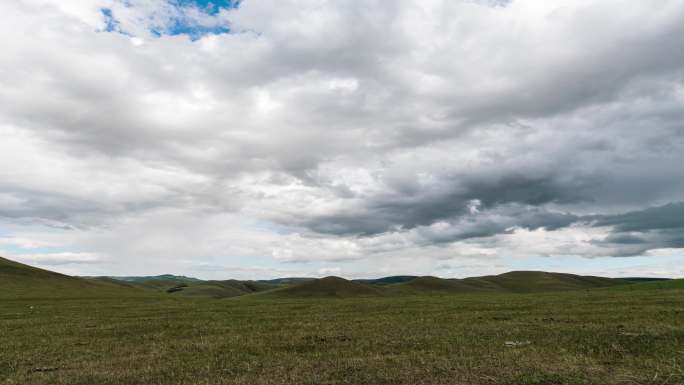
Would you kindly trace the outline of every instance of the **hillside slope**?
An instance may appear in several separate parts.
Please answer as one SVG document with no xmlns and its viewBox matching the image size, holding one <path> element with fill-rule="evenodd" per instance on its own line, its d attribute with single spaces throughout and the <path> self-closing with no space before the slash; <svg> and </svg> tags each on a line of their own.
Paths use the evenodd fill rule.
<svg viewBox="0 0 684 385">
<path fill-rule="evenodd" d="M 167 275 L 144 277 L 124 277 L 127 279 L 122 280 L 116 277 L 99 277 L 94 279 L 109 282 L 117 285 L 129 287 L 135 287 L 154 290 L 176 296 L 220 298 L 226 298 L 240 296 L 275 289 L 282 286 L 258 281 L 220 280 L 210 280 L 206 281 L 182 276 L 177 276 Z"/>
<path fill-rule="evenodd" d="M 108 295 L 119 295 L 123 293 L 137 293 L 141 290 L 130 287 L 125 287 L 112 282 L 83 279 L 33 267 L 5 259 L 0 257 L 0 298 L 39 298 L 86 297 Z"/>
<path fill-rule="evenodd" d="M 301 298 L 322 297 L 347 298 L 369 296 L 382 295 L 384 291 L 379 288 L 361 283 L 349 281 L 339 277 L 332 276 L 310 281 L 262 293 L 261 297 L 303 297 Z"/>
<path fill-rule="evenodd" d="M 226 280 L 224 281 L 204 281 L 187 283 L 171 293 L 175 295 L 195 297 L 226 298 L 239 296 L 276 289 L 280 287 L 280 285 L 271 284 L 253 281 Z"/>
<path fill-rule="evenodd" d="M 462 279 L 462 281 L 470 285 L 482 287 L 499 291 L 523 293 L 533 292 L 554 291 L 586 289 L 615 286 L 620 285 L 629 284 L 630 282 L 624 280 L 600 277 L 588 276 L 584 276 L 562 273 L 553 273 L 537 271 L 515 271 L 493 276 L 488 276 Z"/>
<path fill-rule="evenodd" d="M 656 280 L 637 283 L 632 284 L 613 287 L 608 288 L 608 290 L 633 290 L 637 291 L 648 290 L 656 290 L 679 289 L 684 289 L 684 279 L 670 279 L 666 280 Z"/>
<path fill-rule="evenodd" d="M 552 273 L 533 271 L 516 271 L 493 276 L 476 277 L 461 279 L 443 279 L 435 277 L 419 277 L 411 281 L 387 286 L 394 294 L 429 293 L 466 293 L 489 292 L 523 293 L 570 290 L 586 289 L 607 287 L 630 284 L 630 282 L 626 280 L 558 273 Z"/>
<path fill-rule="evenodd" d="M 476 277 L 461 279 L 443 279 L 429 276 L 421 277 L 402 276 L 381 278 L 376 280 L 349 281 L 338 277 L 328 277 L 320 279 L 299 279 L 288 285 L 272 283 L 267 281 L 241 281 L 237 280 L 205 281 L 169 275 L 152 277 L 140 277 L 144 279 L 119 280 L 107 277 L 87 278 L 73 277 L 37 268 L 0 258 L 0 298 L 27 298 L 86 297 L 108 295 L 138 295 L 143 294 L 188 297 L 228 298 L 255 294 L 260 297 L 302 298 L 313 297 L 347 298 L 368 296 L 477 293 L 487 292 L 524 293 L 601 288 L 639 290 L 682 287 L 684 281 L 678 280 L 635 283 L 628 280 L 535 271 L 516 271 L 493 276 Z"/>
<path fill-rule="evenodd" d="M 496 289 L 491 289 L 469 284 L 460 280 L 450 279 L 446 279 L 430 276 L 421 276 L 410 281 L 386 286 L 386 289 L 393 294 L 429 294 L 427 293 L 442 294 L 471 293 L 477 292 L 496 291 Z"/>
<path fill-rule="evenodd" d="M 388 285 L 407 282 L 411 281 L 419 277 L 417 276 L 390 276 L 374 279 L 357 279 L 351 280 L 354 282 L 375 285 Z"/>
</svg>

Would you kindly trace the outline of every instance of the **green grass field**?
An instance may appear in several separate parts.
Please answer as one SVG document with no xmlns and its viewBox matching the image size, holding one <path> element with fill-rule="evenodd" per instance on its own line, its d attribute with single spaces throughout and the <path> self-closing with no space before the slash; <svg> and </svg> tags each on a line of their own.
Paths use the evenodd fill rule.
<svg viewBox="0 0 684 385">
<path fill-rule="evenodd" d="M 403 292 L 399 295 L 355 294 L 356 286 L 336 281 L 348 296 L 298 296 L 287 290 L 283 296 L 268 292 L 222 299 L 187 296 L 60 276 L 52 278 L 59 289 L 49 291 L 49 277 L 33 270 L 28 281 L 38 285 L 34 294 L 20 284 L 24 278 L 0 266 L 0 384 L 405 384 L 684 384 L 684 288 L 681 280 L 589 289 L 520 294 L 482 291 L 477 293 L 423 292 Z"/>
</svg>

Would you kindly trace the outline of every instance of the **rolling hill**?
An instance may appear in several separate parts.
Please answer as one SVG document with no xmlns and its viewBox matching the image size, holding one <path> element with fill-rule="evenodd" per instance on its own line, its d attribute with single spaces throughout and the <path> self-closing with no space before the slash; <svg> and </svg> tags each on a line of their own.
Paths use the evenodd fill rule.
<svg viewBox="0 0 684 385">
<path fill-rule="evenodd" d="M 351 281 L 356 282 L 374 285 L 387 285 L 406 282 L 410 281 L 414 279 L 418 278 L 418 276 L 390 276 L 374 279 L 355 279 Z"/>
<path fill-rule="evenodd" d="M 588 276 L 582 276 L 570 274 L 533 271 L 515 271 L 493 276 L 476 277 L 461 279 L 443 279 L 435 277 L 420 277 L 407 282 L 387 286 L 396 294 L 424 293 L 460 293 L 493 292 L 525 293 L 538 292 L 572 290 L 598 288 L 632 284 L 627 280 Z"/>
<path fill-rule="evenodd" d="M 460 281 L 472 286 L 496 290 L 499 291 L 523 293 L 532 292 L 549 291 L 570 290 L 596 288 L 630 284 L 631 282 L 625 280 L 609 278 L 589 276 L 584 276 L 562 273 L 553 273 L 537 271 L 514 271 L 494 276 L 490 276 L 467 278 Z"/>
<path fill-rule="evenodd" d="M 383 295 L 383 289 L 365 284 L 351 281 L 338 277 L 331 276 L 326 278 L 317 279 L 278 289 L 273 290 L 263 293 L 263 297 L 299 297 L 303 298 L 322 297 L 344 298 Z"/>
<path fill-rule="evenodd" d="M 317 278 L 305 277 L 286 277 L 284 278 L 279 278 L 267 280 L 259 280 L 254 282 L 256 282 L 277 285 L 290 284 L 294 284 L 312 281 Z"/>
<path fill-rule="evenodd" d="M 600 288 L 632 284 L 628 281 L 618 279 L 532 271 L 515 271 L 499 275 L 460 279 L 445 279 L 429 276 L 418 277 L 404 276 L 383 278 L 375 280 L 358 280 L 350 281 L 337 277 L 329 277 L 305 282 L 266 292 L 262 295 L 269 297 L 287 297 L 291 298 L 326 297 L 348 298 L 366 296 L 399 295 L 451 294 L 480 293 L 526 293 Z"/>
<path fill-rule="evenodd" d="M 608 288 L 610 290 L 639 290 L 637 291 L 646 290 L 679 289 L 684 289 L 684 279 L 671 279 L 665 280 L 659 279 L 661 280 L 654 280 L 644 281 L 628 285 L 612 287 Z"/>
<path fill-rule="evenodd" d="M 433 293 L 437 294 L 458 293 L 468 293 L 488 291 L 496 291 L 493 289 L 483 288 L 465 283 L 460 280 L 446 279 L 430 276 L 421 276 L 409 281 L 386 286 L 387 290 L 394 294 L 418 294 Z"/>
<path fill-rule="evenodd" d="M 663 281 L 668 281 L 673 279 L 671 278 L 663 278 L 643 277 L 627 277 L 625 278 L 621 278 L 621 279 L 636 283 L 652 282 Z"/>
<path fill-rule="evenodd" d="M 256 294 L 263 297 L 302 298 L 317 297 L 346 298 L 368 296 L 477 293 L 528 293 L 599 288 L 610 288 L 636 290 L 645 290 L 657 288 L 676 288 L 684 285 L 682 280 L 651 281 L 643 278 L 637 283 L 631 280 L 534 271 L 515 271 L 498 275 L 457 279 L 445 279 L 434 277 L 397 276 L 363 280 L 348 280 L 338 277 L 314 278 L 289 278 L 265 281 L 215 280 L 203 281 L 199 279 L 170 275 L 143 277 L 105 277 L 85 278 L 73 277 L 37 268 L 0 258 L 0 296 L 6 298 L 83 296 L 98 295 L 137 295 L 141 293 L 161 294 L 182 297 L 228 298 Z"/>
<path fill-rule="evenodd" d="M 136 295 L 140 290 L 132 287 L 125 287 L 117 283 L 104 280 L 96 281 L 66 275 L 25 265 L 20 263 L 0 258 L 0 298 L 36 298 L 73 297 L 83 297 L 109 295 L 118 295 L 133 290 Z"/>
<path fill-rule="evenodd" d="M 226 280 L 224 281 L 204 281 L 188 283 L 181 286 L 176 286 L 176 290 L 169 292 L 175 295 L 198 297 L 225 298 L 240 296 L 279 288 L 280 285 L 264 283 L 263 282 L 251 281 Z"/>
<path fill-rule="evenodd" d="M 259 281 L 250 281 L 228 280 L 219 281 L 215 280 L 204 281 L 199 279 L 165 274 L 166 275 L 138 277 L 103 277 L 89 278 L 93 280 L 103 281 L 120 286 L 150 289 L 160 292 L 164 292 L 177 296 L 221 298 L 226 298 L 244 295 L 269 290 L 281 287 L 281 285 L 267 283 Z"/>
</svg>

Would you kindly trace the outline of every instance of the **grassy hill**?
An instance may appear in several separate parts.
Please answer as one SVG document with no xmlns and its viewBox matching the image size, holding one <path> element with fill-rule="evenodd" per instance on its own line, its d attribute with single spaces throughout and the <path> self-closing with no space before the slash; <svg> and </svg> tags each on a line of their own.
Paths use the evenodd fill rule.
<svg viewBox="0 0 684 385">
<path fill-rule="evenodd" d="M 583 276 L 561 273 L 554 273 L 535 271 L 515 271 L 494 276 L 490 276 L 467 278 L 460 281 L 472 286 L 490 289 L 500 291 L 522 293 L 549 291 L 572 290 L 606 287 L 629 284 L 630 282 L 625 280 L 590 276 Z"/>
<path fill-rule="evenodd" d="M 670 289 L 684 289 L 684 279 L 672 279 L 670 280 L 659 280 L 636 283 L 628 285 L 618 286 L 609 288 L 609 290 L 616 290 L 639 291 L 655 290 Z"/>
<path fill-rule="evenodd" d="M 653 282 L 662 281 L 668 281 L 672 279 L 673 278 L 663 278 L 643 277 L 627 277 L 625 278 L 621 278 L 621 279 L 635 283 Z"/>
<path fill-rule="evenodd" d="M 337 277 L 330 277 L 304 282 L 268 292 L 268 297 L 340 297 L 338 298 L 366 296 L 443 294 L 488 293 L 521 293 L 544 292 L 600 288 L 632 284 L 626 280 L 558 273 L 553 273 L 530 271 L 517 271 L 499 275 L 458 279 L 444 279 L 430 276 L 416 277 L 406 276 L 381 278 L 376 280 L 358 280 L 350 281 Z"/>
<path fill-rule="evenodd" d="M 134 290 L 133 294 L 138 294 L 141 290 L 131 287 L 126 287 L 115 282 L 104 280 L 92 280 L 74 277 L 37 268 L 2 258 L 0 258 L 0 298 L 40 298 L 83 297 L 117 295 Z"/>
<path fill-rule="evenodd" d="M 178 288 L 171 293 L 175 295 L 197 297 L 226 298 L 240 296 L 275 289 L 280 287 L 280 285 L 270 284 L 261 282 L 253 281 L 224 280 L 226 281 L 206 281 L 194 282 L 185 284 L 181 287 L 175 286 Z"/>
<path fill-rule="evenodd" d="M 341 298 L 366 296 L 479 293 L 486 292 L 527 293 L 628 286 L 633 290 L 645 290 L 655 288 L 676 288 L 682 286 L 682 280 L 635 282 L 630 280 L 534 271 L 516 271 L 498 275 L 457 279 L 445 279 L 427 276 L 423 277 L 403 276 L 387 277 L 378 279 L 349 281 L 338 277 L 328 277 L 320 279 L 294 278 L 266 281 L 213 280 L 205 281 L 187 277 L 170 275 L 143 277 L 110 277 L 84 278 L 73 277 L 32 267 L 0 258 L 0 297 L 25 297 L 30 296 L 49 297 L 70 295 L 87 296 L 95 292 L 107 292 L 113 295 L 134 295 L 142 291 L 181 297 L 227 298 L 259 293 L 271 297 L 334 297 Z"/>
<path fill-rule="evenodd" d="M 146 289 L 150 289 L 176 296 L 219 298 L 226 298 L 240 296 L 263 291 L 275 289 L 282 286 L 258 281 L 225 280 L 221 281 L 216 280 L 204 281 L 198 279 L 172 275 L 167 275 L 144 277 L 124 277 L 125 279 L 117 277 L 101 277 L 93 278 L 93 280 L 107 282 L 118 286 L 131 287 Z"/>
<path fill-rule="evenodd" d="M 171 290 L 166 291 L 171 295 L 176 296 L 199 297 L 217 298 L 215 299 L 233 297 L 245 295 L 251 293 L 229 286 L 224 286 L 219 284 L 205 283 L 199 283 L 181 287 L 175 287 Z"/>
<path fill-rule="evenodd" d="M 352 281 L 362 283 L 376 285 L 387 285 L 399 283 L 408 282 L 417 278 L 417 276 L 390 276 L 374 279 L 356 279 Z"/>
<path fill-rule="evenodd" d="M 256 282 L 276 285 L 295 284 L 312 281 L 317 278 L 303 277 L 286 277 L 284 278 L 279 278 L 267 280 L 263 280 L 253 281 Z"/>
<path fill-rule="evenodd" d="M 270 291 L 263 293 L 262 297 L 291 297 L 306 298 L 329 297 L 344 298 L 370 296 L 374 296 L 383 294 L 382 289 L 369 285 L 351 281 L 338 277 L 330 276 Z"/>
<path fill-rule="evenodd" d="M 154 295 L 164 294 L 177 297 L 194 297 L 225 298 L 239 296 L 274 289 L 280 287 L 279 285 L 255 281 L 239 281 L 235 280 L 215 281 L 202 281 L 198 279 L 171 275 L 140 277 L 74 277 L 33 267 L 5 259 L 0 257 L 0 298 L 68 298 L 102 296 L 121 296 Z"/>
<path fill-rule="evenodd" d="M 488 291 L 493 291 L 493 289 L 482 288 L 468 284 L 460 280 L 444 279 L 431 276 L 418 277 L 410 281 L 397 284 L 390 285 L 386 287 L 388 291 L 394 294 L 424 294 L 428 293 L 443 294 L 470 293 Z"/>
<path fill-rule="evenodd" d="M 397 294 L 442 293 L 465 293 L 490 292 L 526 293 L 586 289 L 607 287 L 630 284 L 631 282 L 619 279 L 574 275 L 570 274 L 529 271 L 515 271 L 493 276 L 476 277 L 461 279 L 443 279 L 435 277 L 419 277 L 413 280 L 399 284 L 389 285 L 388 289 Z"/>
</svg>

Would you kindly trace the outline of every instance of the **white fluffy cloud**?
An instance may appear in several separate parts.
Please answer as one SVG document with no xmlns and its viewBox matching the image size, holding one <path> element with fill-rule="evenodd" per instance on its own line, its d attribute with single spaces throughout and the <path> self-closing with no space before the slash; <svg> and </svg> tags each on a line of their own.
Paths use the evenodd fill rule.
<svg viewBox="0 0 684 385">
<path fill-rule="evenodd" d="M 349 275 L 390 273 L 463 274 L 443 266 L 460 266 L 460 272 L 483 273 L 507 268 L 510 259 L 544 255 L 552 258 L 651 255 L 661 249 L 678 250 L 684 246 L 680 216 L 683 200 L 684 122 L 684 1 L 495 1 L 367 1 L 356 4 L 336 1 L 242 1 L 238 7 L 207 12 L 201 6 L 178 6 L 166 1 L 87 1 L 25 0 L 0 4 L 0 199 L 0 245 L 9 256 L 33 256 L 36 263 L 63 261 L 74 272 L 132 273 L 175 271 L 207 275 L 207 265 L 227 276 L 231 270 L 263 276 L 333 272 Z"/>
</svg>

